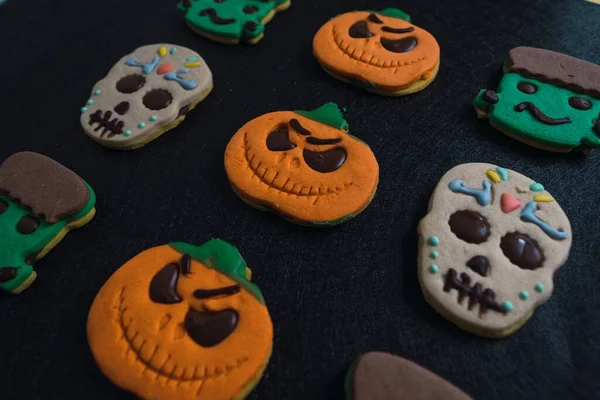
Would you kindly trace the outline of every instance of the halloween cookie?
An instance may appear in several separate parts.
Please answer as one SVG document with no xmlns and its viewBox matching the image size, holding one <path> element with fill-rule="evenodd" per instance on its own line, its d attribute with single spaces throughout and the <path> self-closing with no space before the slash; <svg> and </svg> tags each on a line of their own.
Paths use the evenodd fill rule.
<svg viewBox="0 0 600 400">
<path fill-rule="evenodd" d="M 86 134 L 96 141 L 108 147 L 119 149 L 136 149 L 155 139 L 165 132 L 179 125 L 190 111 L 209 94 L 213 86 L 211 71 L 198 53 L 184 47 L 167 44 L 155 44 L 141 47 L 117 62 L 105 78 L 96 83 L 86 104 L 81 110 L 81 124 Z"/>
<path fill-rule="evenodd" d="M 90 310 L 87 326 L 88 342 L 102 372 L 117 385 L 143 399 L 180 400 L 188 399 L 203 400 L 244 399 L 259 381 L 270 357 L 273 337 L 272 323 L 260 289 L 249 281 L 250 272 L 244 260 L 235 247 L 221 240 L 214 239 L 200 246 L 195 246 L 179 242 L 148 249 L 127 262 L 112 275 L 99 292 Z"/>
<path fill-rule="evenodd" d="M 440 59 L 440 51 L 438 43 L 430 33 L 410 23 L 410 17 L 399 9 L 388 8 L 381 11 L 355 11 L 346 13 L 333 18 L 320 28 L 313 40 L 313 53 L 325 71 L 337 79 L 354 84 L 381 95 L 396 96 L 405 95 L 422 90 L 432 82 L 438 72 Z"/>
<path fill-rule="evenodd" d="M 480 118 L 488 118 L 494 127 L 509 136 L 535 147 L 556 152 L 568 152 L 574 149 L 589 153 L 592 149 L 600 147 L 600 66 L 592 63 L 548 50 L 528 47 L 517 47 L 510 51 L 504 69 L 504 74 L 496 91 L 489 89 L 480 91 L 474 101 L 474 106 Z"/>
<path fill-rule="evenodd" d="M 379 168 L 374 155 L 368 145 L 348 133 L 349 128 L 336 104 L 328 103 L 313 111 L 284 111 L 268 113 L 247 123 L 233 137 L 225 150 L 225 167 L 228 178 L 235 192 L 248 204 L 262 210 L 269 210 L 299 224 L 322 226 L 332 226 L 352 218 L 368 206 L 375 193 L 378 182 Z"/>
<path fill-rule="evenodd" d="M 382 352 L 370 352 L 362 355 L 353 363 L 346 377 L 346 400 L 471 400 L 469 396 L 456 387 L 430 371 L 406 359 Z"/>
<path fill-rule="evenodd" d="M 519 329 L 531 316 L 536 308 L 548 299 L 552 293 L 554 272 L 567 260 L 572 240 L 572 232 L 568 218 L 553 197 L 545 190 L 543 185 L 511 170 L 485 163 L 471 163 L 457 166 L 446 173 L 436 187 L 429 204 L 429 212 L 419 224 L 419 281 L 426 300 L 443 316 L 465 330 L 485 337 L 504 337 Z"/>
<path fill-rule="evenodd" d="M 291 4 L 290 0 L 182 0 L 177 8 L 184 13 L 186 23 L 192 30 L 200 35 L 224 44 L 236 44 L 241 41 L 250 44 L 256 44 L 263 38 L 265 26 L 273 18 L 276 13 L 287 9 Z"/>
<path fill-rule="evenodd" d="M 73 172 L 50 158 L 33 152 L 21 152 L 14 154 L 5 160 L 0 167 L 0 289 L 18 294 L 31 285 L 37 276 L 32 266 L 34 262 L 40 259 L 59 243 L 69 231 L 84 226 L 95 216 L 95 194 L 89 185 Z"/>
</svg>

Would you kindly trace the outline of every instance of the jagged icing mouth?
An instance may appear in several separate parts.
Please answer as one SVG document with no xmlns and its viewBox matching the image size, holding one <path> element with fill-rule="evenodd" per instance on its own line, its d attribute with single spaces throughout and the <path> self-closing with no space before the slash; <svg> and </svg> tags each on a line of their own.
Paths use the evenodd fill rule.
<svg viewBox="0 0 600 400">
<path fill-rule="evenodd" d="M 261 182 L 270 188 L 282 193 L 298 197 L 308 198 L 315 197 L 313 204 L 316 204 L 319 198 L 325 195 L 338 195 L 352 185 L 352 183 L 346 183 L 343 187 L 329 188 L 316 188 L 312 186 L 307 186 L 292 183 L 291 189 L 290 187 L 290 179 L 288 178 L 283 185 L 276 183 L 276 181 L 279 175 L 279 171 L 276 172 L 274 178 L 270 180 L 265 178 L 269 169 L 265 167 L 259 161 L 257 165 L 253 165 L 256 155 L 251 153 L 251 147 L 247 137 L 247 132 L 244 135 L 244 152 L 245 160 L 254 177 L 258 178 Z M 261 173 L 258 171 L 262 168 L 266 169 Z M 301 189 L 296 190 L 296 186 Z M 316 194 L 314 188 L 318 190 Z"/>
<path fill-rule="evenodd" d="M 204 381 L 217 378 L 230 373 L 248 361 L 248 357 L 243 357 L 239 358 L 232 364 L 228 364 L 214 368 L 195 366 L 189 377 L 186 377 L 187 369 L 185 368 L 176 376 L 174 375 L 175 367 L 169 374 L 164 369 L 169 360 L 173 358 L 171 354 L 168 354 L 166 360 L 161 367 L 154 366 L 152 362 L 159 350 L 160 345 L 156 343 L 149 359 L 143 357 L 142 351 L 148 341 L 145 337 L 141 345 L 137 346 L 134 343 L 140 334 L 137 330 L 132 336 L 129 328 L 134 320 L 133 316 L 129 321 L 125 321 L 124 315 L 127 309 L 124 296 L 125 288 L 123 287 L 117 300 L 116 307 L 118 318 L 119 328 L 122 335 L 119 341 L 124 341 L 127 346 L 126 356 L 131 352 L 134 354 L 136 363 L 143 365 L 144 369 L 141 375 L 149 371 L 157 375 L 157 377 L 163 377 L 167 379 L 167 384 L 171 381 L 178 382 L 201 383 Z M 198 389 L 201 390 L 202 386 Z"/>
<path fill-rule="evenodd" d="M 530 102 L 523 102 L 515 106 L 515 111 L 520 112 L 527 110 L 539 121 L 547 125 L 559 125 L 572 122 L 569 117 L 559 118 L 554 118 L 550 117 L 541 111 L 534 103 Z"/>
<path fill-rule="evenodd" d="M 480 317 L 490 309 L 499 313 L 506 314 L 507 310 L 495 300 L 495 292 L 489 288 L 484 289 L 480 283 L 471 284 L 471 278 L 467 273 L 463 272 L 459 275 L 455 269 L 450 268 L 445 276 L 443 288 L 444 292 L 449 292 L 453 289 L 458 290 L 458 303 L 461 305 L 465 297 L 469 298 L 467 307 L 470 312 L 479 303 L 479 315 Z"/>
<path fill-rule="evenodd" d="M 106 110 L 102 115 L 102 111 L 98 109 L 94 113 L 90 114 L 89 119 L 89 124 L 92 128 L 94 124 L 98 124 L 97 125 L 93 132 L 98 132 L 101 128 L 100 137 L 102 138 L 108 133 L 107 137 L 109 138 L 116 135 L 123 134 L 124 122 L 120 120 L 116 117 L 111 120 L 113 114 L 111 110 Z"/>
<path fill-rule="evenodd" d="M 378 58 L 373 54 L 364 58 L 365 53 L 352 46 L 350 42 L 346 43 L 343 35 L 338 34 L 335 25 L 332 29 L 332 36 L 336 45 L 343 54 L 352 59 L 361 63 L 375 67 L 384 69 L 385 68 L 401 68 L 405 66 L 415 64 L 426 59 L 426 56 L 419 57 L 415 59 L 407 61 L 398 61 L 382 60 Z"/>
</svg>

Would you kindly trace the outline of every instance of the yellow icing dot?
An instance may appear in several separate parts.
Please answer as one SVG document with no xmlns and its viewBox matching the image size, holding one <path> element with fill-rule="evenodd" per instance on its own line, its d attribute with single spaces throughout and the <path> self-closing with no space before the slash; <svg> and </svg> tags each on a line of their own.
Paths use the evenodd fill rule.
<svg viewBox="0 0 600 400">
<path fill-rule="evenodd" d="M 497 172 L 491 170 L 487 170 L 486 173 L 487 176 L 493 183 L 497 183 L 502 180 L 501 179 Z"/>
<path fill-rule="evenodd" d="M 534 197 L 534 201 L 539 202 L 551 202 L 555 200 L 549 195 L 543 194 L 539 194 L 541 195 L 537 195 Z"/>
<path fill-rule="evenodd" d="M 158 51 L 158 53 L 160 57 L 164 57 L 167 53 L 167 50 L 165 46 L 161 46 Z"/>
<path fill-rule="evenodd" d="M 200 66 L 200 62 L 196 62 L 198 61 L 194 62 L 186 62 L 184 65 L 185 67 L 190 68 L 196 68 Z"/>
</svg>

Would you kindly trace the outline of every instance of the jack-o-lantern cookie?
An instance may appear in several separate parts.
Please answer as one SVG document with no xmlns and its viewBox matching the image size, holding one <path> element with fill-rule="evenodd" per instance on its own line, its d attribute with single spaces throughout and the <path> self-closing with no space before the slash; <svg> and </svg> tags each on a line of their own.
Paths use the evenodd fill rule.
<svg viewBox="0 0 600 400">
<path fill-rule="evenodd" d="M 453 385 L 430 371 L 406 359 L 382 352 L 370 352 L 362 355 L 354 362 L 346 376 L 346 400 L 353 400 L 471 400 L 469 396 Z"/>
<path fill-rule="evenodd" d="M 399 9 L 388 8 L 378 12 L 362 11 L 348 12 L 331 19 L 319 29 L 313 40 L 313 53 L 325 71 L 337 79 L 355 84 L 368 90 L 382 95 L 395 96 L 405 95 L 422 90 L 432 82 L 438 72 L 440 59 L 440 48 L 434 37 L 427 31 L 410 23 L 410 17 Z"/>
<path fill-rule="evenodd" d="M 33 269 L 32 264 L 44 256 L 61 241 L 69 231 L 84 226 L 95 216 L 95 193 L 88 184 L 72 171 L 48 157 L 32 152 L 21 152 L 14 154 L 5 160 L 0 167 L 0 289 L 19 294 L 33 283 L 37 275 Z"/>
<path fill-rule="evenodd" d="M 574 149 L 588 153 L 600 146 L 600 66 L 577 58 L 547 50 L 528 47 L 518 47 L 510 50 L 504 69 L 505 73 L 502 78 L 496 91 L 489 89 L 480 91 L 474 101 L 474 106 L 479 117 L 489 119 L 491 125 L 507 135 L 532 146 L 542 149 L 557 152 L 568 152 Z"/>
<path fill-rule="evenodd" d="M 117 270 L 101 289 L 90 310 L 87 326 L 88 343 L 101 370 L 112 382 L 144 399 L 179 400 L 224 400 L 245 398 L 259 381 L 271 355 L 273 335 L 272 323 L 261 292 L 258 287 L 249 281 L 250 271 L 236 248 L 222 240 L 214 239 L 200 246 L 177 242 L 149 249 L 134 257 Z"/>
<path fill-rule="evenodd" d="M 106 77 L 96 83 L 86 104 L 81 110 L 81 124 L 86 134 L 96 141 L 108 147 L 119 149 L 136 149 L 155 139 L 167 131 L 174 128 L 182 122 L 188 112 L 195 108 L 198 103 L 205 99 L 213 87 L 212 72 L 199 54 L 185 47 L 168 44 L 155 44 L 141 47 L 117 62 L 112 68 Z"/>
<path fill-rule="evenodd" d="M 291 4 L 291 0 L 182 0 L 177 8 L 185 14 L 185 21 L 189 28 L 200 35 L 215 41 L 226 44 L 237 44 L 241 41 L 250 44 L 257 44 L 264 36 L 265 26 L 274 16 L 278 12 L 286 10 Z"/>
<path fill-rule="evenodd" d="M 484 163 L 470 163 L 456 166 L 446 173 L 436 187 L 429 204 L 429 212 L 419 224 L 419 281 L 426 300 L 442 315 L 463 329 L 485 337 L 501 337 L 509 335 L 521 327 L 533 314 L 536 308 L 547 300 L 552 293 L 554 272 L 567 260 L 572 241 L 572 232 L 568 218 L 553 197 L 544 190 L 544 186 L 514 171 Z"/>
<path fill-rule="evenodd" d="M 349 128 L 336 104 L 328 103 L 313 111 L 282 111 L 265 114 L 245 124 L 232 138 L 225 151 L 225 167 L 228 178 L 235 192 L 248 204 L 262 210 L 269 210 L 299 224 L 321 226 L 332 226 L 343 222 L 355 216 L 368 206 L 374 195 L 378 184 L 379 168 L 374 155 L 368 145 L 348 133 Z"/>
</svg>

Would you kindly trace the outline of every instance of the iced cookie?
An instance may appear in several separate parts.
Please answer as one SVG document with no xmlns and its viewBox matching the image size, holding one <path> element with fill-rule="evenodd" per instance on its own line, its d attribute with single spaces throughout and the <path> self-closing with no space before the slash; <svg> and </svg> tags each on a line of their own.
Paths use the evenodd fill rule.
<svg viewBox="0 0 600 400">
<path fill-rule="evenodd" d="M 325 71 L 337 79 L 354 84 L 381 95 L 394 96 L 406 95 L 422 90 L 432 82 L 438 72 L 440 59 L 440 49 L 436 40 L 429 32 L 410 23 L 410 17 L 399 9 L 388 8 L 381 11 L 352 11 L 333 18 L 320 28 L 313 40 L 313 53 Z"/>
<path fill-rule="evenodd" d="M 538 183 L 516 172 L 489 164 L 471 163 L 456 166 L 446 173 L 436 187 L 429 204 L 429 212 L 419 224 L 419 281 L 426 300 L 442 315 L 463 329 L 485 337 L 504 337 L 519 329 L 532 315 L 536 307 L 545 302 L 552 293 L 554 272 L 567 260 L 572 240 L 572 232 L 568 218 L 554 198 Z"/>
<path fill-rule="evenodd" d="M 90 310 L 87 326 L 88 341 L 96 361 L 103 372 L 113 383 L 143 399 L 180 400 L 224 400 L 245 398 L 259 381 L 271 355 L 273 336 L 272 323 L 260 289 L 249 281 L 251 275 L 246 263 L 235 247 L 221 240 L 214 239 L 200 246 L 178 242 L 146 250 L 127 262 L 113 274 L 100 290 Z"/>
<path fill-rule="evenodd" d="M 504 69 L 504 74 L 496 91 L 489 89 L 480 91 L 474 101 L 474 106 L 480 118 L 488 117 L 491 125 L 505 134 L 532 146 L 542 149 L 557 152 L 568 152 L 574 149 L 589 153 L 592 149 L 600 147 L 600 66 L 592 63 L 548 50 L 528 47 L 517 47 L 510 51 Z"/>
<path fill-rule="evenodd" d="M 248 204 L 262 210 L 269 210 L 294 222 L 305 225 L 330 226 L 341 223 L 355 216 L 368 206 L 375 193 L 378 182 L 379 168 L 374 155 L 368 145 L 348 133 L 349 128 L 336 104 L 328 103 L 313 111 L 282 111 L 265 114 L 247 123 L 233 136 L 225 151 L 225 167 L 228 178 L 235 192 Z"/>
<path fill-rule="evenodd" d="M 14 154 L 5 160 L 0 167 L 0 288 L 15 294 L 20 293 L 32 284 L 37 275 L 32 266 L 34 262 L 40 259 L 59 243 L 69 231 L 84 226 L 95 216 L 95 194 L 89 185 L 73 172 L 50 158 L 33 152 L 21 152 Z"/>
<path fill-rule="evenodd" d="M 278 12 L 286 10 L 291 4 L 290 0 L 182 0 L 177 8 L 184 13 L 186 23 L 192 30 L 200 35 L 224 44 L 236 44 L 240 42 L 251 44 L 256 44 L 263 38 L 265 26 L 274 16 Z"/>
<path fill-rule="evenodd" d="M 167 131 L 179 125 L 190 111 L 209 94 L 213 86 L 211 71 L 198 53 L 184 47 L 167 44 L 156 44 L 141 47 L 117 62 L 105 78 L 96 83 L 86 104 L 81 110 L 81 124 L 86 134 L 96 141 L 108 147 L 119 149 L 136 149 L 155 139 Z"/>
<path fill-rule="evenodd" d="M 346 376 L 346 400 L 470 400 L 471 398 L 456 387 L 430 371 L 406 359 L 382 352 L 370 352 L 362 355 L 354 362 Z"/>
</svg>

